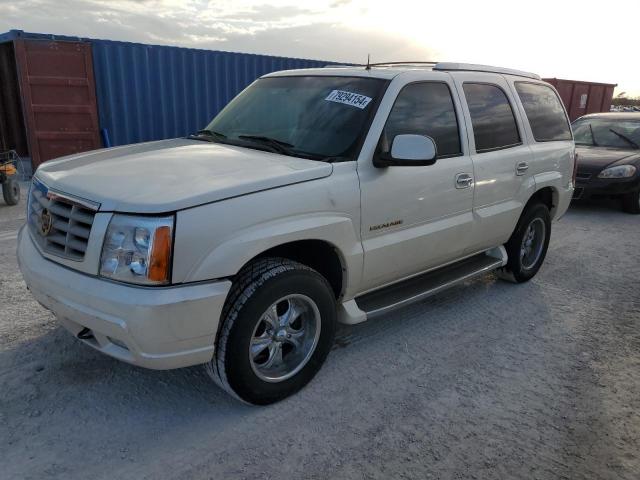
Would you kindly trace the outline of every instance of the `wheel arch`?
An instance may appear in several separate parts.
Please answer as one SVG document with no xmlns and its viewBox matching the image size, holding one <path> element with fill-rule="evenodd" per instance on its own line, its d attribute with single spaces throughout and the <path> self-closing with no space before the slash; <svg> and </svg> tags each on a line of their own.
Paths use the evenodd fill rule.
<svg viewBox="0 0 640 480">
<path fill-rule="evenodd" d="M 326 240 L 314 239 L 302 239 L 288 242 L 274 246 L 256 255 L 244 264 L 241 270 L 250 263 L 261 258 L 274 257 L 285 258 L 305 265 L 315 270 L 323 276 L 330 285 L 337 300 L 343 295 L 346 283 L 347 267 L 346 260 L 337 246 Z"/>
<path fill-rule="evenodd" d="M 536 203 L 541 203 L 546 206 L 549 210 L 551 218 L 554 219 L 559 205 L 559 192 L 554 186 L 546 186 L 536 190 L 531 196 L 524 207 L 521 217 L 527 210 L 530 206 Z"/>
<path fill-rule="evenodd" d="M 538 188 L 529 198 L 525 204 L 511 233 L 510 238 L 512 237 L 517 230 L 523 217 L 532 205 L 539 203 L 541 203 L 549 209 L 551 219 L 553 220 L 555 215 L 557 212 L 560 199 L 559 196 L 559 192 L 552 186 L 543 186 L 545 187 Z"/>
<path fill-rule="evenodd" d="M 179 282 L 207 281 L 224 278 L 233 279 L 250 261 L 270 255 L 288 258 L 310 266 L 327 275 L 339 293 L 348 297 L 359 284 L 362 272 L 363 251 L 359 236 L 359 226 L 349 215 L 324 212 L 276 218 L 260 223 L 251 222 L 245 215 L 237 215 L 220 223 L 218 228 L 211 228 L 211 222 L 202 222 L 203 213 L 214 219 L 216 210 L 178 216 L 178 225 L 175 243 L 174 268 L 174 278 Z M 307 252 L 319 252 L 320 261 L 315 261 Z M 337 266 L 340 265 L 341 274 L 338 282 Z M 322 264 L 328 262 L 328 267 Z"/>
</svg>

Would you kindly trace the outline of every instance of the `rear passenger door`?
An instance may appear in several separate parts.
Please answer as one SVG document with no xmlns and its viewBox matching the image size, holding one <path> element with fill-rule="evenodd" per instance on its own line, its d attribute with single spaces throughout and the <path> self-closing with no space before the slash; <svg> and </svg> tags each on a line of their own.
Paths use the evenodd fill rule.
<svg viewBox="0 0 640 480">
<path fill-rule="evenodd" d="M 456 80 L 456 85 L 464 101 L 463 109 L 469 132 L 469 143 L 475 178 L 475 187 L 473 207 L 474 217 L 472 240 L 466 252 L 478 251 L 504 243 L 508 240 L 515 227 L 524 205 L 535 189 L 535 185 L 530 172 L 532 152 L 525 140 L 523 125 L 507 82 L 501 75 L 464 72 L 457 72 L 453 75 Z"/>
</svg>

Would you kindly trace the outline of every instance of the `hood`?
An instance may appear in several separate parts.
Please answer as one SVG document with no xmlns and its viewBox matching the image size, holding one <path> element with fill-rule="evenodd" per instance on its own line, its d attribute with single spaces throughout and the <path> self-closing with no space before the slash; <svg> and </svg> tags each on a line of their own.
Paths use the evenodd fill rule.
<svg viewBox="0 0 640 480">
<path fill-rule="evenodd" d="M 100 203 L 100 211 L 115 211 L 135 213 L 156 213 L 169 212 L 259 191 L 312 180 L 329 176 L 332 172 L 332 165 L 325 162 L 297 158 L 245 148 L 188 139 L 174 139 L 92 151 L 44 163 L 37 171 L 36 176 L 49 187 L 55 190 Z"/>
<path fill-rule="evenodd" d="M 640 159 L 640 153 L 635 150 L 629 150 L 601 147 L 592 147 L 576 146 L 576 152 L 578 155 L 578 169 L 581 171 L 599 171 L 614 164 L 625 164 L 629 163 L 636 164 Z"/>
</svg>

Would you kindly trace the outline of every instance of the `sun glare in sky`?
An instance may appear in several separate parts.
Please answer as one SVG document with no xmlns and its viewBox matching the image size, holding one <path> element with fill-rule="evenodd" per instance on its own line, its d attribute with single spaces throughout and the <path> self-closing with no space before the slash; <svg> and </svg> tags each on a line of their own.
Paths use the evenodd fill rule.
<svg viewBox="0 0 640 480">
<path fill-rule="evenodd" d="M 629 93 L 640 95 L 640 67 L 636 61 L 637 29 L 632 21 L 626 26 L 620 23 L 619 16 L 604 9 L 600 2 L 570 2 L 542 0 L 530 1 L 474 1 L 414 2 L 401 0 L 392 2 L 364 1 L 348 2 L 352 15 L 343 18 L 343 23 L 357 29 L 377 31 L 404 37 L 416 46 L 421 47 L 433 57 L 428 59 L 490 64 L 533 71 L 543 76 L 617 83 Z M 640 13 L 640 1 L 616 1 L 615 11 L 632 13 L 628 18 L 637 18 Z"/>
</svg>

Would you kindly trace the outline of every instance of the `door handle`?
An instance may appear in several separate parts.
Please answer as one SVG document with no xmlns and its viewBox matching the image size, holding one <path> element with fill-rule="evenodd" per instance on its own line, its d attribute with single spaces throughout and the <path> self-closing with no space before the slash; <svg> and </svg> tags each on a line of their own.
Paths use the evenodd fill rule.
<svg viewBox="0 0 640 480">
<path fill-rule="evenodd" d="M 524 175 L 527 170 L 528 170 L 529 166 L 527 162 L 521 162 L 516 165 L 516 174 L 517 176 L 521 176 Z"/>
<path fill-rule="evenodd" d="M 470 174 L 464 173 L 460 173 L 455 176 L 456 183 L 456 188 L 459 189 L 464 189 L 470 187 L 473 183 L 473 178 Z"/>
</svg>

